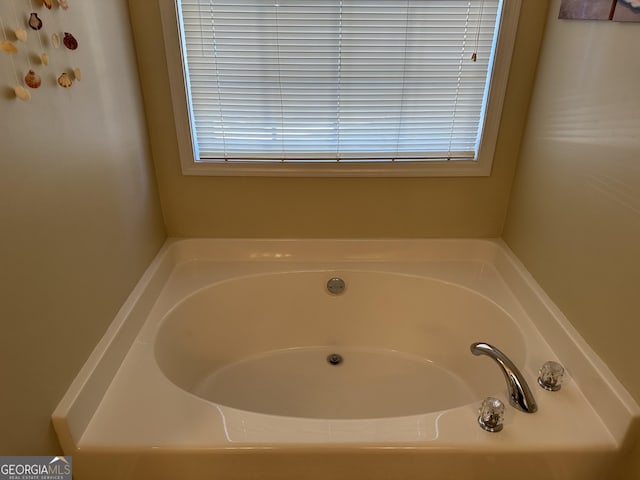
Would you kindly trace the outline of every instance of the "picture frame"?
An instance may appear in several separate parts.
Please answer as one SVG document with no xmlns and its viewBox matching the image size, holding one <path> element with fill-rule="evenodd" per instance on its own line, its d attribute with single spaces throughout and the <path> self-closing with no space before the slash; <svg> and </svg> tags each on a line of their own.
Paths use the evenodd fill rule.
<svg viewBox="0 0 640 480">
<path fill-rule="evenodd" d="M 640 0 L 562 0 L 561 3 L 558 18 L 564 20 L 612 20 L 618 22 L 640 22 Z"/>
</svg>

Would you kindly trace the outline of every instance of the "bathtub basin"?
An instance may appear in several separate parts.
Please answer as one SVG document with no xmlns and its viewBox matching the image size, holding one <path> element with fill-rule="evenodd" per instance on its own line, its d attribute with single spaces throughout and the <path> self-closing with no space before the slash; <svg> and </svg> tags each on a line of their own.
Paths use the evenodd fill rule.
<svg viewBox="0 0 640 480">
<path fill-rule="evenodd" d="M 495 344 L 508 346 L 517 362 L 526 359 L 526 345 L 514 320 L 493 301 L 467 288 L 439 280 L 412 275 L 364 271 L 340 270 L 347 287 L 341 295 L 331 295 L 326 288 L 326 281 L 338 273 L 319 270 L 246 276 L 218 283 L 198 291 L 184 300 L 164 317 L 155 340 L 155 356 L 161 371 L 178 387 L 217 404 L 254 412 L 294 417 L 323 418 L 368 418 L 397 417 L 446 410 L 482 400 L 482 395 L 500 389 L 502 380 L 499 374 L 484 375 L 486 364 L 468 356 L 468 346 L 479 338 L 489 337 Z M 327 359 L 332 354 L 340 355 L 343 361 L 333 366 Z"/>
<path fill-rule="evenodd" d="M 169 240 L 133 292 L 52 416 L 65 455 L 73 455 L 75 479 L 319 478 L 511 478 L 515 468 L 520 479 L 603 479 L 621 451 L 640 409 L 500 240 L 184 240 Z M 500 347 L 522 371 L 538 402 L 539 411 L 532 415 L 509 407 L 505 380 L 492 359 L 470 355 L 469 346 L 478 340 Z M 478 406 L 487 395 L 497 397 L 507 405 L 504 431 L 495 434 L 482 431 L 477 424 Z M 567 379 L 559 392 L 546 392 L 536 384 L 537 370 L 547 360 L 557 360 L 567 368 Z M 347 287 L 338 295 L 327 291 L 327 280 L 339 276 Z"/>
</svg>

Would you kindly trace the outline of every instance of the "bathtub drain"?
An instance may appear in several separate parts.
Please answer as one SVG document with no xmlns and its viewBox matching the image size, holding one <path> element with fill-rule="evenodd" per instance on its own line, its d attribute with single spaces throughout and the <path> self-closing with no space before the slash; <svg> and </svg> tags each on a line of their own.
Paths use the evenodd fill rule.
<svg viewBox="0 0 640 480">
<path fill-rule="evenodd" d="M 329 364 L 334 365 L 338 365 L 342 363 L 343 359 L 341 355 L 334 353 L 329 355 L 328 354 L 327 360 Z"/>
<path fill-rule="evenodd" d="M 327 282 L 326 287 L 329 293 L 333 295 L 339 295 L 345 292 L 346 285 L 343 279 L 339 277 L 333 277 Z"/>
</svg>

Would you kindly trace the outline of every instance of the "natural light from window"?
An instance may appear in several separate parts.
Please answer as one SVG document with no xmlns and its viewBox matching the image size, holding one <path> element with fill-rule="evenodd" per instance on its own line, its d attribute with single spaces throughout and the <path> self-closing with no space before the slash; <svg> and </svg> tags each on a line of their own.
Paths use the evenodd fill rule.
<svg viewBox="0 0 640 480">
<path fill-rule="evenodd" d="M 484 0 L 177 0 L 164 0 L 174 7 L 162 9 L 166 40 L 178 133 L 189 138 L 181 149 L 183 172 L 196 174 L 393 175 L 487 175 L 492 161 L 482 156 L 493 153 L 509 58 L 498 65 L 501 56 L 510 57 L 515 27 L 505 28 L 505 17 L 517 17 L 518 7 L 505 8 L 514 1 Z"/>
</svg>

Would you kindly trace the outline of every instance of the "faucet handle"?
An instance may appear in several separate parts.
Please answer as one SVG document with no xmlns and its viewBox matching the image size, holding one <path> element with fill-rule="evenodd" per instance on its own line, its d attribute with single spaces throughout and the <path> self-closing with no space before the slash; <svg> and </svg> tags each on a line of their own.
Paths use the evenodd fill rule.
<svg viewBox="0 0 640 480">
<path fill-rule="evenodd" d="M 555 361 L 547 361 L 542 366 L 539 372 L 538 383 L 543 389 L 550 391 L 556 391 L 560 389 L 563 381 L 564 373 L 564 367 Z"/>
<path fill-rule="evenodd" d="M 496 398 L 492 397 L 487 397 L 482 403 L 479 412 L 478 423 L 483 429 L 489 432 L 500 432 L 503 428 L 504 415 L 505 407 L 503 402 Z"/>
</svg>

